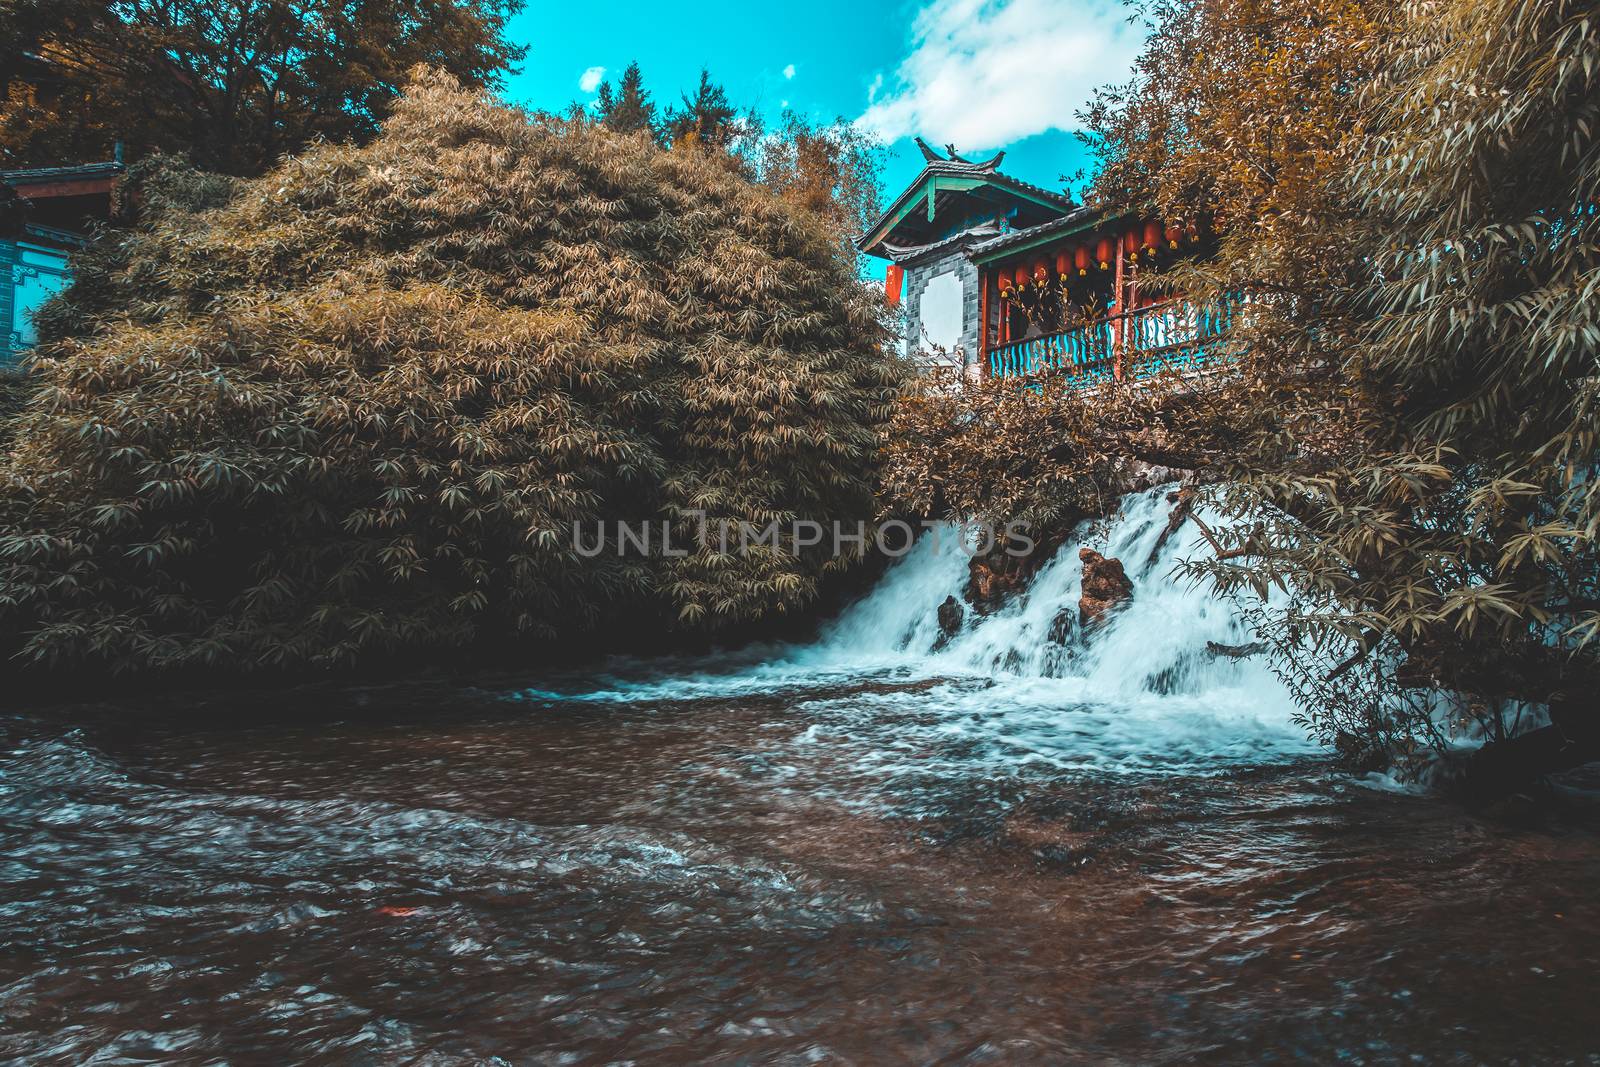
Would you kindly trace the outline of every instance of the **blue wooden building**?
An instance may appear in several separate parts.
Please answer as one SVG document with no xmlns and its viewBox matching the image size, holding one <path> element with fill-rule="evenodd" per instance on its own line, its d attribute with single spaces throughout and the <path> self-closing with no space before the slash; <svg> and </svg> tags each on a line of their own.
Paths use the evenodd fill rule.
<svg viewBox="0 0 1600 1067">
<path fill-rule="evenodd" d="M 69 256 L 92 239 L 96 225 L 109 219 L 113 187 L 124 166 L 118 161 L 84 165 L 0 171 L 0 367 L 14 366 L 37 339 L 32 314 L 70 281 Z"/>
<path fill-rule="evenodd" d="M 1153 284 L 1162 268 L 1183 257 L 1209 254 L 1214 244 L 1202 221 L 1160 220 L 1136 211 L 1076 205 L 1069 197 L 1007 175 L 999 169 L 1004 152 L 984 161 L 965 160 L 951 148 L 941 155 L 919 138 L 925 169 L 857 243 L 862 252 L 889 260 L 886 290 L 890 303 L 903 308 L 906 354 L 924 365 L 944 364 L 967 373 L 1007 377 L 1049 373 L 1086 385 L 1206 362 L 1219 351 L 1239 305 L 1232 299 L 1214 307 L 1196 307 Z"/>
</svg>

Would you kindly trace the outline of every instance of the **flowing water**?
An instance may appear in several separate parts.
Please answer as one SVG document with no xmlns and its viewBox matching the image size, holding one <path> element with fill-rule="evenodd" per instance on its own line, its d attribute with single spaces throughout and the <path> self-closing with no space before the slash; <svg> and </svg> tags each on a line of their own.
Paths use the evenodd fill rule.
<svg viewBox="0 0 1600 1067">
<path fill-rule="evenodd" d="M 1600 830 L 1587 794 L 1569 785 L 1563 810 L 1533 826 L 1475 817 L 1429 796 L 1335 773 L 1306 739 L 1278 682 L 1258 664 L 1208 656 L 1205 641 L 1244 641 L 1225 608 L 1165 576 L 1186 543 L 1154 550 L 1167 506 L 1160 492 L 1130 499 L 1105 548 L 1136 577 L 1135 602 L 1095 635 L 1063 634 L 1056 616 L 1078 599 L 1076 544 L 1041 570 L 1024 601 L 940 643 L 933 609 L 964 580 L 964 556 L 923 543 L 813 643 L 699 660 L 609 663 L 604 670 L 460 686 L 434 683 L 304 694 L 268 715 L 261 695 L 0 719 L 0 1061 L 56 1063 L 781 1063 L 1600 1062 L 1594 1010 L 1600 947 Z"/>
</svg>

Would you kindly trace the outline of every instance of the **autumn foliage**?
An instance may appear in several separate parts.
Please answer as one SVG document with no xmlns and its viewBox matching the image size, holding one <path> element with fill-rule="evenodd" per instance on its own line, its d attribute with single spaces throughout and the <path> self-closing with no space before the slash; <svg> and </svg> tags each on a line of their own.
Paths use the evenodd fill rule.
<svg viewBox="0 0 1600 1067">
<path fill-rule="evenodd" d="M 1206 473 L 1212 506 L 1228 517 L 1217 556 L 1192 563 L 1224 593 L 1280 588 L 1287 596 L 1257 617 L 1316 732 L 1348 752 L 1382 760 L 1441 749 L 1462 732 L 1491 741 L 1475 767 L 1499 789 L 1534 771 L 1600 758 L 1600 490 L 1596 490 L 1600 256 L 1600 7 L 1576 0 L 1284 0 L 1166 0 L 1153 6 L 1158 28 L 1130 86 L 1105 97 L 1090 115 L 1105 162 L 1100 195 L 1149 204 L 1166 216 L 1213 218 L 1222 237 L 1218 256 L 1172 279 L 1192 293 L 1253 293 L 1252 309 L 1236 339 L 1237 378 L 1259 382 L 1279 416 Z M 1548 715 L 1549 728 L 1511 737 Z M 1240 411 L 1218 402 L 1223 422 Z"/>
<path fill-rule="evenodd" d="M 977 519 L 996 527 L 1020 521 L 1049 541 L 1065 536 L 1081 520 L 1113 514 L 1122 495 L 1149 480 L 1216 463 L 1251 434 L 1261 432 L 1273 417 L 1272 405 L 1241 381 L 1219 382 L 1188 372 L 1165 370 L 1142 378 L 1137 388 L 1109 384 L 1086 389 L 1055 373 L 1028 378 L 960 378 L 936 372 L 904 390 L 884 437 L 880 503 L 885 514 L 926 516 L 952 520 Z M 1220 400 L 1241 416 L 1225 423 L 1214 416 Z"/>
</svg>

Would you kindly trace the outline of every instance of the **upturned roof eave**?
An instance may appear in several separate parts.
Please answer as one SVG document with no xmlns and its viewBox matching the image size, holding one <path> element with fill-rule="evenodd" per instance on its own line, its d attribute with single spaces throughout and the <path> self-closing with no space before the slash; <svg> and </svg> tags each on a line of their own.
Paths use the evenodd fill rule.
<svg viewBox="0 0 1600 1067">
<path fill-rule="evenodd" d="M 992 224 L 983 227 L 957 233 L 940 240 L 916 246 L 897 246 L 883 241 L 877 246 L 883 250 L 882 256 L 898 265 L 905 266 L 914 265 L 924 260 L 963 246 L 974 247 L 1000 234 Z"/>
<path fill-rule="evenodd" d="M 999 172 L 990 165 L 930 160 L 916 178 L 855 242 L 857 248 L 864 253 L 889 259 L 893 258 L 877 250 L 886 235 L 884 231 L 905 216 L 906 210 L 920 201 L 930 180 L 941 176 L 973 179 L 1005 190 L 1046 208 L 1067 213 L 1074 208 L 1072 201 L 1065 196 Z"/>
<path fill-rule="evenodd" d="M 973 249 L 973 261 L 981 266 L 1012 255 L 1028 251 L 1038 246 L 1077 235 L 1130 214 L 1125 210 L 1094 206 L 1082 206 L 1065 217 L 987 240 Z"/>
</svg>

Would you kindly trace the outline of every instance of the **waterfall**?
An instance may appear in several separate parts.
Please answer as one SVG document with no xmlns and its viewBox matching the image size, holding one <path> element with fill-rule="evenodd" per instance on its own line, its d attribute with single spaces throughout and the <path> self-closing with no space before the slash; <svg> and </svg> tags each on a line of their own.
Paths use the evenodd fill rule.
<svg viewBox="0 0 1600 1067">
<path fill-rule="evenodd" d="M 943 639 L 936 613 L 947 596 L 961 598 L 970 568 L 953 527 L 925 537 L 888 568 L 873 589 L 827 624 L 811 644 L 760 647 L 709 659 L 620 663 L 607 675 L 586 674 L 577 686 L 524 690 L 519 697 L 539 701 L 627 703 L 782 697 L 814 719 L 802 736 L 811 736 L 826 723 L 861 740 L 878 728 L 878 752 L 918 737 L 937 747 L 961 738 L 966 755 L 993 768 L 1034 760 L 1066 768 L 1207 770 L 1312 752 L 1286 688 L 1259 659 L 1234 659 L 1208 653 L 1207 642 L 1236 645 L 1252 640 L 1228 604 L 1172 572 L 1180 559 L 1204 550 L 1194 524 L 1183 525 L 1157 550 L 1171 508 L 1165 487 L 1126 497 L 1110 521 L 1083 526 L 1040 567 L 1023 593 L 989 616 L 966 607 L 963 625 L 952 638 Z M 1087 632 L 1077 624 L 1084 546 L 1121 560 L 1134 586 L 1132 600 Z"/>
<path fill-rule="evenodd" d="M 961 631 L 940 648 L 936 608 L 948 594 L 959 598 L 967 577 L 967 560 L 948 530 L 936 549 L 930 536 L 890 569 L 878 586 L 828 627 L 811 655 L 818 663 L 894 659 L 949 673 L 1081 680 L 1087 694 L 1125 698 L 1147 695 L 1200 695 L 1227 688 L 1252 702 L 1282 707 L 1287 698 L 1278 680 L 1258 662 L 1214 656 L 1206 651 L 1207 642 L 1236 646 L 1252 639 L 1228 605 L 1173 572 L 1179 560 L 1204 548 L 1193 524 L 1181 527 L 1157 550 L 1171 508 L 1166 487 L 1128 496 L 1098 538 L 1094 524 L 1085 524 L 1036 573 L 1024 594 L 992 615 L 981 616 L 968 609 Z M 1122 562 L 1135 587 L 1132 601 L 1087 635 L 1076 623 L 1083 571 L 1078 550 L 1091 546 Z"/>
</svg>

